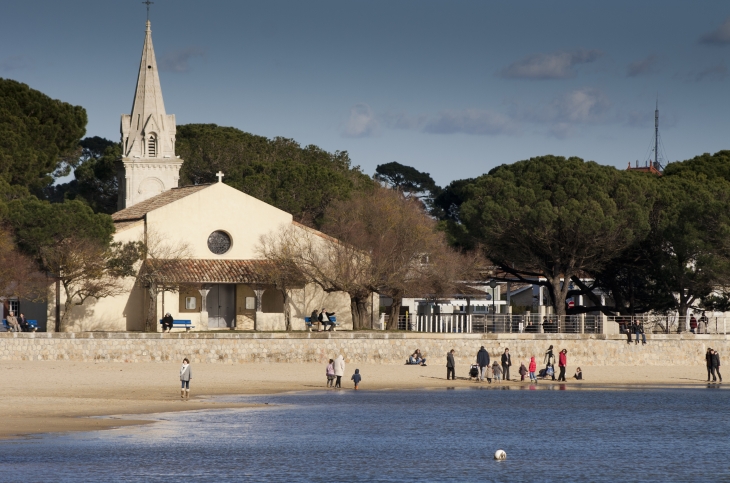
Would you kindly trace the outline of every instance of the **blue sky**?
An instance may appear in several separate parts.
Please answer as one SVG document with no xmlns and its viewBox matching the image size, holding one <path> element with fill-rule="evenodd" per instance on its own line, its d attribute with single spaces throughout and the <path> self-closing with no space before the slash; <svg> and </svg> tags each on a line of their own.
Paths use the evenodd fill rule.
<svg viewBox="0 0 730 483">
<path fill-rule="evenodd" d="M 658 1 L 532 1 L 510 2 L 468 1 L 311 1 L 155 0 L 151 13 L 153 36 L 167 112 L 176 114 L 178 123 L 216 123 L 271 137 L 283 136 L 330 150 L 348 150 L 354 163 L 371 175 L 378 164 L 396 161 L 431 173 L 439 184 L 484 173 L 494 166 L 544 154 L 573 155 L 620 167 L 650 155 L 655 99 L 659 95 L 662 141 L 669 162 L 729 148 L 730 115 L 730 3 L 717 1 L 690 2 Z M 89 115 L 88 134 L 119 140 L 119 115 L 130 112 L 144 35 L 145 7 L 137 0 L 24 0 L 0 5 L 0 77 L 19 80 L 55 98 L 85 107 Z"/>
</svg>

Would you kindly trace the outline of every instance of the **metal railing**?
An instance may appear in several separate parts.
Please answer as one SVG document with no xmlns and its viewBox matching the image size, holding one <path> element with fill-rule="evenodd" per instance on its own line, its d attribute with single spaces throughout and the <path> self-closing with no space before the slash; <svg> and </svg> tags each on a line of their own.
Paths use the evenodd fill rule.
<svg viewBox="0 0 730 483">
<path fill-rule="evenodd" d="M 602 316 L 586 315 L 560 316 L 516 315 L 503 314 L 489 315 L 475 314 L 471 315 L 457 314 L 400 316 L 398 322 L 398 329 L 408 331 L 442 333 L 593 333 L 603 333 L 603 320 Z"/>
<path fill-rule="evenodd" d="M 608 316 L 606 321 L 618 324 L 619 332 L 625 333 L 627 327 L 631 327 L 637 322 L 642 323 L 645 333 L 664 334 L 691 333 L 690 323 L 688 322 L 686 317 L 681 317 L 676 314 L 667 315 L 649 314 L 643 314 L 632 316 Z M 726 317 L 713 317 L 697 317 L 697 327 L 694 334 L 718 334 L 727 335 L 730 322 Z"/>
</svg>

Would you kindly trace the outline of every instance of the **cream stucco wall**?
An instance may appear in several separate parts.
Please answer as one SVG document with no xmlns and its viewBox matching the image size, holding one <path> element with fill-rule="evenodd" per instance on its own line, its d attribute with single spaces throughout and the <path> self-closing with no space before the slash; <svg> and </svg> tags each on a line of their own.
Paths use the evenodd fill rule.
<svg viewBox="0 0 730 483">
<path fill-rule="evenodd" d="M 191 253 L 191 258 L 204 259 L 253 259 L 260 258 L 256 252 L 256 247 L 261 236 L 292 223 L 292 215 L 265 203 L 223 183 L 215 183 L 209 187 L 148 213 L 147 218 L 148 231 L 154 231 L 157 236 L 169 243 L 187 243 Z M 207 241 L 210 234 L 217 230 L 223 230 L 232 237 L 232 247 L 228 252 L 222 255 L 213 254 L 208 248 Z"/>
</svg>

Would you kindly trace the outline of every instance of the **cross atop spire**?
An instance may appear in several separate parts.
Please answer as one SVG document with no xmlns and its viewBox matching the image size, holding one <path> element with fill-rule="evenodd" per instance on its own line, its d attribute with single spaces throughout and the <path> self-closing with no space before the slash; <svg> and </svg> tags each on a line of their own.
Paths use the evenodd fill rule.
<svg viewBox="0 0 730 483">
<path fill-rule="evenodd" d="M 155 3 L 149 0 L 145 0 L 147 1 L 141 2 L 146 5 L 147 13 L 147 21 L 149 22 L 150 5 Z"/>
</svg>

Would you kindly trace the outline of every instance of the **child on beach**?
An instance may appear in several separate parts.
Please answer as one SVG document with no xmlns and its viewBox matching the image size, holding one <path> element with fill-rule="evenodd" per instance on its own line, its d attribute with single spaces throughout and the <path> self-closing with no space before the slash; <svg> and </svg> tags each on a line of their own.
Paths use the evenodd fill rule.
<svg viewBox="0 0 730 483">
<path fill-rule="evenodd" d="M 487 365 L 485 368 L 485 377 L 486 377 L 489 384 L 491 384 L 493 376 L 494 376 L 492 368 L 492 366 Z"/>
<path fill-rule="evenodd" d="M 532 356 L 530 361 L 528 370 L 529 370 L 530 381 L 533 382 L 537 383 L 537 378 L 535 374 L 536 370 L 536 363 L 535 358 L 536 357 Z"/>
<path fill-rule="evenodd" d="M 499 383 L 501 382 L 502 370 L 502 369 L 496 361 L 495 361 L 492 366 L 492 370 L 494 375 L 495 381 Z"/>
<path fill-rule="evenodd" d="M 333 387 L 335 377 L 334 366 L 334 361 L 333 359 L 329 359 L 329 363 L 326 368 L 327 383 L 327 387 Z"/>
<path fill-rule="evenodd" d="M 520 381 L 524 381 L 525 376 L 527 373 L 528 372 L 526 367 L 522 361 L 520 367 L 518 371 L 521 377 Z"/>
<path fill-rule="evenodd" d="M 189 399 L 189 389 L 190 381 L 192 377 L 189 361 L 187 358 L 184 358 L 180 371 L 181 391 L 181 399 L 185 400 Z"/>
<path fill-rule="evenodd" d="M 574 376 L 575 379 L 578 380 L 583 380 L 581 368 L 579 367 L 578 367 Z"/>
<path fill-rule="evenodd" d="M 354 383 L 354 389 L 357 390 L 362 378 L 359 372 L 359 369 L 356 369 L 351 379 Z"/>
</svg>

